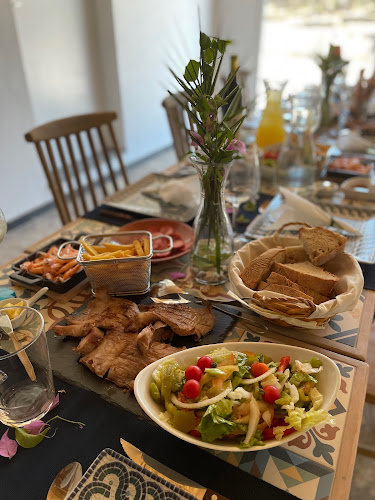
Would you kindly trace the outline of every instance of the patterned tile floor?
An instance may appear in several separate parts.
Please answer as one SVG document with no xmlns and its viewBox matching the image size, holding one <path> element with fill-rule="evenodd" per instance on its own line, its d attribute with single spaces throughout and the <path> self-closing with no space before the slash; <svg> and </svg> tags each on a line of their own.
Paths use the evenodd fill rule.
<svg viewBox="0 0 375 500">
<path fill-rule="evenodd" d="M 57 230 L 61 225 L 58 215 L 57 210 L 53 207 L 21 224 L 9 231 L 1 245 L 0 250 L 0 264 L 4 263 L 21 253 L 26 247 L 35 242 L 36 239 L 40 239 Z M 369 500 L 375 500 L 375 488 L 373 479 L 375 467 L 375 458 L 368 456 L 358 454 L 357 456 L 352 485 L 350 500 L 358 500 L 362 498 Z M 129 168 L 129 176 L 132 182 L 151 172 L 160 171 L 177 161 L 173 149 L 169 149 L 157 154 L 141 163 Z M 363 416 L 360 439 L 360 446 L 365 447 L 375 453 L 375 405 L 366 403 Z M 375 324 L 371 335 L 375 336 Z M 375 375 L 370 372 L 370 377 Z"/>
</svg>

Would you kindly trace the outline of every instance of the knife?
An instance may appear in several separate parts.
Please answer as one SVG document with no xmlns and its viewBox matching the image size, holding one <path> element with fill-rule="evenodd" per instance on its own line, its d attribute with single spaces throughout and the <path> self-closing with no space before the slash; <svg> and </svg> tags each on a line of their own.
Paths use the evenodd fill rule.
<svg viewBox="0 0 375 500">
<path fill-rule="evenodd" d="M 175 485 L 190 494 L 194 496 L 199 500 L 204 500 L 205 498 L 206 488 L 165 466 L 151 457 L 147 455 L 133 445 L 121 438 L 120 441 L 124 451 L 135 463 L 150 471 Z"/>
</svg>

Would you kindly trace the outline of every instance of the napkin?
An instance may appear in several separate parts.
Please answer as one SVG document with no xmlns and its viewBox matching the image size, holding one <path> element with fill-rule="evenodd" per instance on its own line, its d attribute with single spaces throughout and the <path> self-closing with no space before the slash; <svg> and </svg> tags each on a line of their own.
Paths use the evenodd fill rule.
<svg viewBox="0 0 375 500">
<path fill-rule="evenodd" d="M 200 200 L 200 193 L 199 180 L 197 175 L 193 175 L 182 179 L 171 179 L 161 186 L 159 190 L 159 195 L 162 200 L 167 203 L 170 203 L 177 206 L 182 205 L 188 208 L 197 208 Z"/>
<path fill-rule="evenodd" d="M 374 143 L 360 136 L 358 132 L 351 131 L 347 134 L 341 135 L 336 142 L 336 147 L 340 149 L 343 152 L 366 153 L 368 149 L 369 149 L 374 147 Z"/>
<path fill-rule="evenodd" d="M 348 231 L 358 234 L 358 231 L 353 227 L 348 224 L 343 222 L 327 213 L 320 207 L 296 194 L 285 188 L 280 187 L 279 190 L 284 200 L 283 205 L 270 214 L 275 219 L 270 228 L 275 230 L 280 228 L 284 224 L 291 222 L 304 222 L 312 226 L 331 226 L 333 222 L 342 227 Z"/>
</svg>

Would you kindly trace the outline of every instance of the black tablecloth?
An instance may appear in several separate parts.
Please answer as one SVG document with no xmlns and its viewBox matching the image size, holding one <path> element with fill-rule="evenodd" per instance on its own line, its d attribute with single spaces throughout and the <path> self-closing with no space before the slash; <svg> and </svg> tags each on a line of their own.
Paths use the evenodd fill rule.
<svg viewBox="0 0 375 500">
<path fill-rule="evenodd" d="M 203 450 L 174 437 L 147 419 L 143 420 L 133 414 L 105 401 L 95 394 L 55 379 L 56 390 L 66 390 L 60 396 L 60 404 L 44 420 L 57 414 L 68 419 L 85 422 L 84 428 L 61 421 L 52 422 L 53 427 L 58 429 L 53 439 L 46 439 L 36 447 L 31 449 L 18 448 L 18 453 L 10 460 L 0 456 L 0 500 L 38 500 L 45 499 L 50 485 L 60 470 L 69 463 L 76 461 L 81 462 L 84 472 L 104 448 L 110 448 L 124 454 L 120 442 L 120 437 L 131 443 L 166 466 L 227 497 L 231 500 L 258 499 L 290 499 L 295 497 L 239 469 Z M 6 427 L 0 424 L 0 435 L 5 431 Z M 13 429 L 8 434 L 13 438 Z"/>
</svg>

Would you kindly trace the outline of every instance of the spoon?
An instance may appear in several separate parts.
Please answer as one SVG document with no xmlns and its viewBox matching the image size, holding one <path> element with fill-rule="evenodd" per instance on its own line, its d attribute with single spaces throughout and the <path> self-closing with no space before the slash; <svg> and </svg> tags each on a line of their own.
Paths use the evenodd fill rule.
<svg viewBox="0 0 375 500">
<path fill-rule="evenodd" d="M 29 307 L 33 305 L 36 301 L 46 293 L 50 289 L 47 287 L 43 287 L 36 293 L 28 299 L 14 298 L 5 299 L 0 302 L 0 309 L 8 304 L 12 305 L 19 304 L 19 302 L 22 302 L 22 306 L 26 306 Z M 26 310 L 23 310 L 20 314 L 11 320 L 12 327 L 15 329 L 22 325 L 25 319 L 26 314 Z"/>
<path fill-rule="evenodd" d="M 63 468 L 58 474 L 52 483 L 49 489 L 46 500 L 64 500 L 73 490 L 80 480 L 82 476 L 82 468 L 81 464 L 77 462 L 73 462 Z"/>
</svg>

